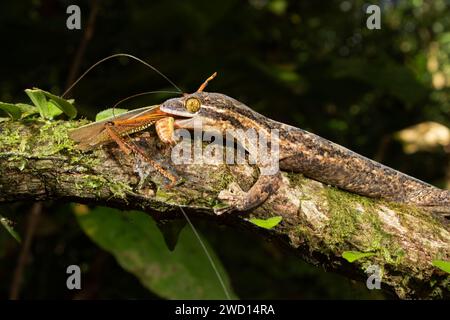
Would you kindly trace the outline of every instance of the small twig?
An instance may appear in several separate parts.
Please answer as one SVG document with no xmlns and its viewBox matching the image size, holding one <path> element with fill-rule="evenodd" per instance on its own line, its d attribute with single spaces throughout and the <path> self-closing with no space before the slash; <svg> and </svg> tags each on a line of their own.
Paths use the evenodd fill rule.
<svg viewBox="0 0 450 320">
<path fill-rule="evenodd" d="M 28 221 L 24 240 L 18 259 L 16 268 L 14 272 L 13 280 L 11 286 L 9 298 L 12 300 L 17 300 L 19 297 L 23 276 L 26 265 L 28 261 L 29 253 L 31 246 L 34 234 L 39 221 L 39 217 L 42 211 L 42 203 L 37 201 L 32 207 L 28 217 Z"/>
<path fill-rule="evenodd" d="M 66 88 L 68 88 L 75 80 L 77 76 L 80 66 L 82 60 L 84 56 L 87 46 L 93 35 L 95 27 L 95 23 L 97 14 L 99 10 L 99 0 L 91 0 L 92 5 L 91 10 L 86 27 L 86 28 L 76 53 L 72 64 L 69 73 L 68 77 L 66 81 Z"/>
</svg>

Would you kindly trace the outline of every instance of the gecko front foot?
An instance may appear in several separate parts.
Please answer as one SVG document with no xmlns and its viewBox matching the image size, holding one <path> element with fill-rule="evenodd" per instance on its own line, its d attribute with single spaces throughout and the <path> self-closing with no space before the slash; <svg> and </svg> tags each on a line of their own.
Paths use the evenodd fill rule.
<svg viewBox="0 0 450 320">
<path fill-rule="evenodd" d="M 222 208 L 218 208 L 214 210 L 217 215 L 234 211 L 247 211 L 256 207 L 263 203 L 273 194 L 278 190 L 281 180 L 281 175 L 278 171 L 275 175 L 260 175 L 256 183 L 252 186 L 248 192 L 243 191 L 239 185 L 235 182 L 231 182 L 227 190 L 223 190 L 219 193 L 218 198 L 224 201 L 228 206 Z"/>
<path fill-rule="evenodd" d="M 228 206 L 215 209 L 214 208 L 214 212 L 218 215 L 235 211 L 240 211 L 245 210 L 245 204 L 247 197 L 247 193 L 242 190 L 240 186 L 237 183 L 233 182 L 228 186 L 228 189 L 222 190 L 219 194 L 217 198 L 225 202 Z"/>
</svg>

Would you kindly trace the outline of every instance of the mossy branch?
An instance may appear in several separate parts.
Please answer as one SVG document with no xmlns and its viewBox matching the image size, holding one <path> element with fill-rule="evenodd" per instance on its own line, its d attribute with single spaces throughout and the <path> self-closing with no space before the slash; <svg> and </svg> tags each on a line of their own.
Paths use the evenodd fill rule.
<svg viewBox="0 0 450 320">
<path fill-rule="evenodd" d="M 283 181 L 280 190 L 262 206 L 248 214 L 233 214 L 219 217 L 214 214 L 213 207 L 220 204 L 216 195 L 232 181 L 237 181 L 244 189 L 249 188 L 258 176 L 257 169 L 249 165 L 173 165 L 170 161 L 170 149 L 160 144 L 152 132 L 141 133 L 134 137 L 135 142 L 145 149 L 149 155 L 171 171 L 184 179 L 184 183 L 170 189 L 165 188 L 167 181 L 138 158 L 126 156 L 113 144 L 88 153 L 79 153 L 67 135 L 67 130 L 80 125 L 80 121 L 59 121 L 47 122 L 36 119 L 20 121 L 8 121 L 0 123 L 0 203 L 28 200 L 39 201 L 61 199 L 86 203 L 100 204 L 127 209 L 139 209 L 163 219 L 179 217 L 179 206 L 183 206 L 192 217 L 209 218 L 260 232 L 262 238 L 274 239 L 295 251 L 300 257 L 313 264 L 361 281 L 366 281 L 369 275 L 365 272 L 370 265 L 377 266 L 381 271 L 381 288 L 393 292 L 400 298 L 438 298 L 449 297 L 449 275 L 431 264 L 433 260 L 450 261 L 450 229 L 447 221 L 411 206 L 388 203 L 351 194 L 306 178 L 299 174 L 283 173 Z M 282 216 L 282 222 L 270 230 L 259 228 L 249 222 L 248 218 L 266 219 L 273 216 Z M 341 256 L 348 251 L 372 254 L 350 263 Z"/>
</svg>

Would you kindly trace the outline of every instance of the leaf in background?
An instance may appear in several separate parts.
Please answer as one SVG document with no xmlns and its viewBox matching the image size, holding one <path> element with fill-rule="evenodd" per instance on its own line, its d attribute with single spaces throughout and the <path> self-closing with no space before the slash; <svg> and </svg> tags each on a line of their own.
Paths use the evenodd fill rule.
<svg viewBox="0 0 450 320">
<path fill-rule="evenodd" d="M 366 253 L 355 251 L 345 251 L 344 253 L 343 251 L 342 257 L 351 263 L 357 260 L 367 257 L 373 256 L 375 254 L 373 253 Z"/>
<path fill-rule="evenodd" d="M 110 108 L 97 113 L 95 121 L 99 121 L 115 116 L 119 115 L 128 111 L 128 109 L 114 108 Z"/>
<path fill-rule="evenodd" d="M 55 107 L 59 109 L 66 114 L 70 118 L 75 118 L 77 114 L 77 110 L 69 100 L 66 100 L 60 97 L 43 90 L 36 88 L 24 90 L 33 102 L 39 109 L 41 114 L 44 118 L 51 119 L 55 113 L 54 109 Z M 50 103 L 47 103 L 47 98 L 48 98 Z"/>
<path fill-rule="evenodd" d="M 30 98 L 33 103 L 38 109 L 41 116 L 42 117 L 46 119 L 52 119 L 50 110 L 48 110 L 48 105 L 47 100 L 45 96 L 40 89 L 26 89 L 25 91 L 26 93 Z"/>
<path fill-rule="evenodd" d="M 39 113 L 39 109 L 36 106 L 22 103 L 17 103 L 16 106 L 20 108 L 22 113 L 21 118 L 25 118 L 31 115 Z"/>
<path fill-rule="evenodd" d="M 282 217 L 280 216 L 277 216 L 266 219 L 262 219 L 252 218 L 247 221 L 249 221 L 254 224 L 260 227 L 267 229 L 272 229 L 282 221 Z"/>
<path fill-rule="evenodd" d="M 184 219 L 175 219 L 173 220 L 159 221 L 156 223 L 164 238 L 166 244 L 169 250 L 172 251 L 174 250 L 178 242 L 179 236 L 182 231 L 188 222 Z"/>
<path fill-rule="evenodd" d="M 335 60 L 332 66 L 332 73 L 337 78 L 352 78 L 370 84 L 375 88 L 380 89 L 388 93 L 406 103 L 417 103 L 426 96 L 427 92 L 424 86 L 418 81 L 413 73 L 409 68 L 387 59 L 380 58 L 369 63 L 365 59 L 353 58 L 351 59 L 339 59 Z"/>
<path fill-rule="evenodd" d="M 450 274 L 450 263 L 449 261 L 437 260 L 433 260 L 432 263 L 432 265 L 440 269 L 445 272 Z"/>
<path fill-rule="evenodd" d="M 22 111 L 20 107 L 14 104 L 0 102 L 0 110 L 2 110 L 6 112 L 12 119 L 12 120 L 16 120 L 20 118 L 22 113 Z"/>
<path fill-rule="evenodd" d="M 225 299 L 226 296 L 214 271 L 197 239 L 190 229 L 186 229 L 181 233 L 179 242 L 175 250 L 171 252 L 167 250 L 164 240 L 153 219 L 145 213 L 137 211 L 122 212 L 116 209 L 98 207 L 86 213 L 76 215 L 81 227 L 90 238 L 101 247 L 114 255 L 118 262 L 123 268 L 136 276 L 144 286 L 164 298 L 175 299 Z M 212 249 L 208 246 L 208 250 L 225 282 L 229 292 L 231 292 L 228 278 L 221 264 Z"/>
<path fill-rule="evenodd" d="M 21 243 L 21 239 L 19 234 L 16 232 L 12 226 L 13 224 L 10 220 L 0 215 L 0 223 L 15 240 L 19 243 Z"/>
<path fill-rule="evenodd" d="M 77 114 L 77 111 L 73 104 L 72 104 L 70 100 L 67 100 L 56 95 L 55 95 L 43 90 L 41 90 L 46 97 L 59 108 L 71 119 L 75 118 Z M 40 90 L 40 89 L 35 88 L 35 89 Z"/>
<path fill-rule="evenodd" d="M 51 119 L 52 119 L 59 115 L 63 113 L 63 111 L 55 104 L 53 100 L 49 100 L 51 101 L 47 101 L 47 111 L 50 118 Z"/>
</svg>

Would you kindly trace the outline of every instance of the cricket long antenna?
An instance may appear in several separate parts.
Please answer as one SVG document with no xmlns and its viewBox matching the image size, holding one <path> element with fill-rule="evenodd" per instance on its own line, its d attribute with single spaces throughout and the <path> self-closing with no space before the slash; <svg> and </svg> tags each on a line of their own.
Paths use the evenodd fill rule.
<svg viewBox="0 0 450 320">
<path fill-rule="evenodd" d="M 178 95 L 182 93 L 175 91 L 148 91 L 146 92 L 138 93 L 127 97 L 120 100 L 121 101 L 116 102 L 112 108 L 114 110 L 120 104 L 124 102 L 139 96 L 147 95 L 150 94 L 161 93 L 178 94 Z"/>
<path fill-rule="evenodd" d="M 110 59 L 118 57 L 127 57 L 135 60 L 145 65 L 154 71 L 161 76 L 166 80 L 173 86 L 178 90 L 178 93 L 182 93 L 182 90 L 172 81 L 165 75 L 157 69 L 148 63 L 139 58 L 134 56 L 130 54 L 120 53 L 116 54 L 114 54 L 106 57 L 100 60 L 87 69 L 62 95 L 61 94 L 62 99 L 70 90 L 94 68 L 100 64 Z"/>
<path fill-rule="evenodd" d="M 231 297 L 225 285 L 225 283 L 220 274 L 217 267 L 214 262 L 204 243 L 198 233 L 188 216 L 184 210 L 180 205 L 179 207 L 180 209 L 191 228 L 193 232 L 198 240 L 210 263 L 214 271 L 223 290 L 225 295 L 228 300 L 231 300 Z"/>
</svg>

